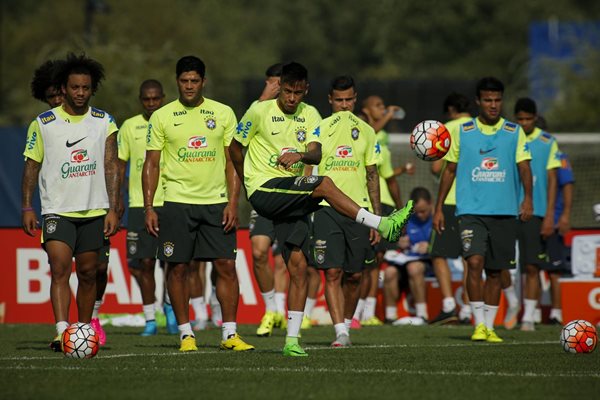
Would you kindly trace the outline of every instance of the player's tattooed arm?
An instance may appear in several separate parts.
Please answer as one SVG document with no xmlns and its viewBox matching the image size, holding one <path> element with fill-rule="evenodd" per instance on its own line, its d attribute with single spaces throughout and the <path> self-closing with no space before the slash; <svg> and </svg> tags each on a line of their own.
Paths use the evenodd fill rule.
<svg viewBox="0 0 600 400">
<path fill-rule="evenodd" d="M 374 214 L 381 215 L 380 189 L 379 182 L 379 177 L 376 165 L 366 165 L 367 187 L 369 196 L 373 209 Z"/>
<path fill-rule="evenodd" d="M 312 142 L 307 144 L 307 151 L 303 153 L 298 153 L 302 156 L 300 160 L 305 164 L 316 165 L 320 163 L 322 156 L 321 144 L 317 142 Z"/>
<path fill-rule="evenodd" d="M 117 137 L 116 133 L 108 136 L 106 140 L 105 155 L 105 179 L 110 209 L 116 212 L 119 203 L 120 183 L 120 172 L 118 156 Z"/>
<path fill-rule="evenodd" d="M 38 222 L 32 207 L 32 200 L 34 191 L 36 187 L 41 166 L 40 163 L 29 158 L 26 159 L 22 179 L 22 227 L 26 234 L 33 236 Z"/>
</svg>

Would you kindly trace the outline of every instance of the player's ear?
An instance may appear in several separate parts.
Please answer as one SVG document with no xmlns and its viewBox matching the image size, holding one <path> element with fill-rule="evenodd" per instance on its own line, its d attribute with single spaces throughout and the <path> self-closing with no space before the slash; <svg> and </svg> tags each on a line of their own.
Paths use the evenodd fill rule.
<svg viewBox="0 0 600 400">
<path fill-rule="evenodd" d="M 306 95 L 308 94 L 310 86 L 311 85 L 307 83 L 305 92 L 303 93 Z"/>
<path fill-rule="evenodd" d="M 205 84 L 206 84 L 207 78 L 202 78 L 201 88 L 204 88 Z"/>
<path fill-rule="evenodd" d="M 330 94 L 328 94 L 328 100 L 329 104 L 332 104 L 332 98 Z"/>
</svg>

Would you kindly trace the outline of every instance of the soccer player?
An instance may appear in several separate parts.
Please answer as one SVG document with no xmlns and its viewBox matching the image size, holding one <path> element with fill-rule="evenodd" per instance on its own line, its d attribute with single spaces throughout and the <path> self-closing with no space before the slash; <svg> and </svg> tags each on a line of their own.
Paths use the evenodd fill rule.
<svg viewBox="0 0 600 400">
<path fill-rule="evenodd" d="M 389 215 L 394 208 L 401 209 L 400 189 L 395 178 L 405 172 L 412 175 L 414 171 L 414 164 L 408 163 L 403 167 L 392 168 L 391 159 L 391 154 L 388 147 L 388 134 L 384 128 L 394 117 L 395 112 L 400 110 L 400 106 L 392 105 L 386 106 L 382 98 L 378 96 L 372 95 L 363 99 L 360 116 L 373 128 L 377 135 L 377 140 L 381 147 L 381 156 L 377 171 L 380 175 L 380 184 L 382 208 L 382 215 Z M 376 262 L 371 264 L 364 270 L 361 285 L 361 295 L 352 320 L 351 327 L 358 330 L 362 325 L 369 326 L 378 326 L 384 323 L 375 316 L 377 291 L 379 278 L 379 268 L 386 250 L 396 248 L 398 244 L 382 239 L 376 246 Z"/>
<path fill-rule="evenodd" d="M 105 237 L 112 236 L 118 228 L 118 208 L 119 179 L 117 167 L 117 127 L 112 117 L 106 112 L 89 106 L 90 99 L 104 78 L 104 70 L 101 64 L 83 55 L 77 56 L 69 52 L 65 61 L 58 65 L 55 72 L 64 100 L 62 104 L 39 115 L 30 126 L 24 154 L 26 158 L 22 186 L 22 221 L 24 232 L 34 237 L 37 223 L 36 215 L 32 208 L 32 196 L 39 178 L 42 207 L 42 245 L 48 256 L 52 278 L 50 292 L 56 324 L 57 336 L 51 344 L 53 351 L 61 351 L 60 336 L 68 326 L 68 313 L 71 295 L 69 281 L 73 256 L 75 257 L 78 286 L 77 292 L 78 320 L 87 323 L 91 322 L 97 294 L 97 275 L 100 251 L 105 245 Z"/>
<path fill-rule="evenodd" d="M 461 125 L 458 131 L 458 135 L 454 135 L 449 153 L 446 157 L 447 164 L 442 174 L 433 222 L 434 229 L 440 234 L 445 230 L 443 204 L 456 177 L 456 214 L 459 218 L 459 230 L 462 244 L 463 256 L 466 260 L 468 269 L 467 280 L 467 289 L 476 326 L 471 341 L 503 342 L 494 329 L 494 320 L 497 313 L 501 290 L 500 274 L 502 270 L 516 268 L 515 245 L 517 230 L 517 215 L 525 222 L 532 217 L 532 177 L 529 162 L 531 158 L 524 133 L 518 124 L 508 121 L 501 117 L 504 86 L 497 78 L 485 77 L 478 82 L 476 88 L 476 102 L 479 108 L 479 116 Z M 525 190 L 523 200 L 519 205 L 519 192 L 521 184 Z M 486 280 L 483 286 L 483 272 L 485 268 Z"/>
<path fill-rule="evenodd" d="M 309 239 L 308 230 L 308 215 L 320 208 L 319 204 L 324 198 L 336 211 L 378 231 L 386 238 L 396 241 L 411 211 L 412 203 L 389 217 L 380 217 L 363 209 L 335 186 L 330 178 L 321 176 L 302 176 L 305 164 L 316 165 L 321 161 L 320 133 L 319 129 L 320 117 L 316 109 L 302 102 L 308 90 L 308 74 L 306 68 L 294 61 L 283 66 L 280 93 L 277 99 L 261 102 L 250 108 L 239 123 L 237 131 L 229 148 L 232 160 L 238 173 L 243 179 L 250 202 L 256 211 L 274 222 L 276 236 L 290 275 L 290 287 L 288 293 L 288 320 L 286 342 L 282 354 L 289 356 L 308 356 L 297 341 L 306 300 L 307 284 L 306 276 Z M 247 145 L 248 151 L 244 154 L 243 149 Z"/>
<path fill-rule="evenodd" d="M 56 80 L 56 72 L 58 68 L 64 64 L 64 60 L 48 60 L 41 65 L 34 71 L 34 75 L 30 85 L 32 96 L 36 99 L 47 104 L 50 108 L 54 108 L 60 106 L 64 100 L 60 85 Z"/>
<path fill-rule="evenodd" d="M 364 209 L 370 209 L 377 215 L 381 214 L 379 183 L 377 166 L 380 156 L 380 147 L 377 143 L 375 132 L 368 124 L 353 114 L 357 95 L 353 78 L 347 76 L 339 76 L 331 82 L 328 99 L 332 107 L 332 115 L 322 121 L 319 128 L 321 137 L 322 157 L 318 167 L 319 175 L 329 177 L 338 188 Z M 375 263 L 375 256 L 373 247 L 379 240 L 379 235 L 375 230 L 343 216 L 324 201 L 323 207 L 314 213 L 312 240 L 313 258 L 310 264 L 325 272 L 325 296 L 334 326 L 336 338 L 331 347 L 347 347 L 351 345 L 349 330 L 353 314 L 360 295 L 360 285 L 361 275 L 366 265 Z"/>
<path fill-rule="evenodd" d="M 275 244 L 275 235 L 273 222 L 252 210 L 250 217 L 249 231 L 252 248 L 253 266 L 254 275 L 262 295 L 265 305 L 265 312 L 256 331 L 257 336 L 271 336 L 274 327 L 281 327 L 285 321 L 285 276 L 281 271 L 285 272 L 285 264 L 281 255 L 281 248 Z M 279 95 L 282 64 L 278 63 L 267 68 L 265 86 L 258 100 L 259 102 L 275 99 Z M 268 263 L 268 249 L 272 247 L 276 273 L 272 270 Z M 284 278 L 284 282 L 277 282 L 274 277 Z"/>
<path fill-rule="evenodd" d="M 533 178 L 533 216 L 529 221 L 519 223 L 518 237 L 520 260 L 525 272 L 524 299 L 524 311 L 521 322 L 521 331 L 534 331 L 534 314 L 540 294 L 541 286 L 539 273 L 541 269 L 546 270 L 557 281 L 560 274 L 560 265 L 555 266 L 548 262 L 546 241 L 554 232 L 554 218 L 557 187 L 557 171 L 561 166 L 556 139 L 548 133 L 536 127 L 537 107 L 533 100 L 525 97 L 517 100 L 514 111 L 516 119 L 521 126 L 527 137 L 527 143 L 531 153 L 531 167 Z"/>
<path fill-rule="evenodd" d="M 456 181 L 451 187 L 442 208 L 446 229 L 440 234 L 432 230 L 430 253 L 435 274 L 438 281 L 442 298 L 442 310 L 436 317 L 431 320 L 429 324 L 443 324 L 456 321 L 456 303 L 453 295 L 451 283 L 451 274 L 447 258 L 460 258 L 461 246 L 458 228 L 458 219 L 455 214 L 456 210 Z M 453 138 L 458 135 L 459 126 L 472 119 L 469 109 L 470 105 L 469 99 L 465 95 L 453 92 L 447 96 L 444 102 L 444 113 L 451 119 L 444 124 Z M 432 162 L 431 169 L 433 174 L 439 176 L 445 167 L 446 163 L 444 159 Z M 461 311 L 460 320 L 469 323 L 471 318 L 470 308 L 467 304 Z"/>
<path fill-rule="evenodd" d="M 400 255 L 398 262 L 388 259 L 391 265 L 385 269 L 384 278 L 384 296 L 386 308 L 386 320 L 392 320 L 394 325 L 427 325 L 428 315 L 426 297 L 425 272 L 431 266 L 429 254 L 429 240 L 432 228 L 432 200 L 431 193 L 424 187 L 415 187 L 411 192 L 410 197 L 414 204 L 414 212 L 407 223 L 405 236 L 400 237 L 399 246 L 403 251 Z M 407 273 L 410 291 L 413 297 L 417 317 L 407 317 L 397 320 L 397 309 L 396 305 L 399 298 L 399 266 Z"/>
<path fill-rule="evenodd" d="M 230 107 L 203 96 L 203 88 L 205 84 L 205 63 L 195 56 L 184 56 L 176 63 L 176 75 L 179 97 L 153 113 L 150 119 L 142 178 L 146 229 L 153 235 L 158 237 L 158 254 L 160 259 L 167 262 L 167 289 L 176 316 L 181 341 L 180 352 L 197 351 L 196 342 L 189 319 L 189 297 L 188 276 L 190 259 L 211 261 L 218 274 L 216 291 L 222 308 L 223 317 L 221 349 L 238 351 L 253 350 L 254 347 L 244 342 L 237 333 L 236 315 L 239 297 L 239 286 L 235 266 L 237 247 L 236 239 L 237 211 L 240 183 L 229 158 L 228 148 L 236 126 L 236 118 Z M 159 227 L 158 215 L 153 206 L 160 173 L 163 177 L 165 194 Z M 160 169 L 161 158 L 165 169 Z"/>
<path fill-rule="evenodd" d="M 157 331 L 155 316 L 155 285 L 154 270 L 156 262 L 157 239 L 146 231 L 144 221 L 142 186 L 142 172 L 145 156 L 145 145 L 148 128 L 148 122 L 152 114 L 162 106 L 165 97 L 161 83 L 156 80 L 150 79 L 141 83 L 139 91 L 139 98 L 143 112 L 123 122 L 118 135 L 118 155 L 120 162 L 121 181 L 124 182 L 125 170 L 129 161 L 129 179 L 128 183 L 129 201 L 129 207 L 127 237 L 127 246 L 128 264 L 140 287 L 146 326 L 141 335 L 146 336 L 156 335 Z M 164 195 L 163 190 L 158 190 L 154 198 L 154 207 L 158 214 L 163 203 Z M 158 187 L 162 189 L 162 181 L 159 177 Z"/>
</svg>

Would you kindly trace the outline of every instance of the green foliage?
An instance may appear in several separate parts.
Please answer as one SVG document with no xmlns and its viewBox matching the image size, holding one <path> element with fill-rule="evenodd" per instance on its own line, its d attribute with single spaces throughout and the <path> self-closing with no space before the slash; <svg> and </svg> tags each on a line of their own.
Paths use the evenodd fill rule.
<svg viewBox="0 0 600 400">
<path fill-rule="evenodd" d="M 167 3 L 159 0 L 135 1 L 100 0 L 108 6 L 108 11 L 94 13 L 90 30 L 85 25 L 85 0 L 4 0 L 0 6 L 2 49 L 0 60 L 0 124 L 26 124 L 46 106 L 31 100 L 28 86 L 34 69 L 48 58 L 64 57 L 67 51 L 84 52 L 104 63 L 108 77 L 93 104 L 114 114 L 119 122 L 138 112 L 137 91 L 140 81 L 151 77 L 162 80 L 169 100 L 175 98 L 174 64 L 181 55 L 196 54 L 207 63 L 207 95 L 231 105 L 240 113 L 244 110 L 243 82 L 250 79 L 261 79 L 265 67 L 277 61 L 297 60 L 307 65 L 311 76 L 327 79 L 342 73 L 352 74 L 361 79 L 443 79 L 472 80 L 484 75 L 497 75 L 507 84 L 508 100 L 527 93 L 527 35 L 529 22 L 559 17 L 563 21 L 582 20 L 600 13 L 600 3 L 566 0 L 554 0 L 551 6 L 542 0 L 495 2 L 476 0 L 460 2 L 436 0 L 408 1 L 381 0 L 377 2 L 309 0 L 302 2 L 231 0 L 173 0 Z M 573 99 L 578 97 L 578 85 L 565 89 Z M 556 106 L 558 114 L 571 114 L 561 106 Z M 565 129 L 575 129 L 572 122 L 559 125 Z M 583 108 L 592 110 L 593 106 L 584 102 Z"/>
</svg>

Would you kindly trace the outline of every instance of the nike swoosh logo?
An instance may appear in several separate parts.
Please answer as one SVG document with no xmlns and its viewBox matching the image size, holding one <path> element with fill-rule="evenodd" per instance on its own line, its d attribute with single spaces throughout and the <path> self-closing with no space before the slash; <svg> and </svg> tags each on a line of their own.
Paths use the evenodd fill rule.
<svg viewBox="0 0 600 400">
<path fill-rule="evenodd" d="M 175 128 L 176 127 L 181 125 L 184 123 L 174 123 Z"/>
<path fill-rule="evenodd" d="M 67 140 L 66 143 L 66 147 L 71 147 L 75 145 L 85 139 L 87 137 L 83 137 L 85 138 L 82 138 L 76 141 L 71 143 Z"/>
<path fill-rule="evenodd" d="M 271 135 L 276 135 L 280 133 L 281 132 L 273 132 L 272 130 Z"/>
<path fill-rule="evenodd" d="M 484 150 L 480 149 L 479 152 L 480 155 L 483 155 L 488 153 L 496 149 L 496 147 L 495 147 L 493 148 L 492 148 L 488 150 Z"/>
</svg>

